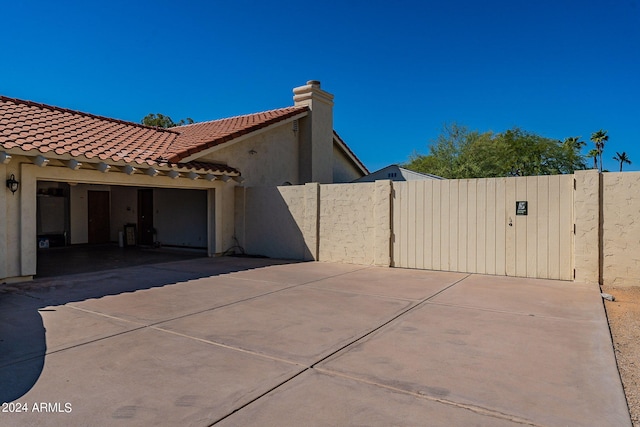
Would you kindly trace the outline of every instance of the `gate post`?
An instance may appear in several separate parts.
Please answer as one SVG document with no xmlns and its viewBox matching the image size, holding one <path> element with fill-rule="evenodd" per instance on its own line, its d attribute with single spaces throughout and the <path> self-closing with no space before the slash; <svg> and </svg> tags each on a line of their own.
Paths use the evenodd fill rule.
<svg viewBox="0 0 640 427">
<path fill-rule="evenodd" d="M 304 223 L 302 232 L 306 247 L 304 259 L 319 261 L 319 223 L 320 195 L 320 183 L 306 183 L 304 186 L 304 202 L 305 204 Z"/>
<path fill-rule="evenodd" d="M 374 222 L 375 226 L 374 233 L 374 264 L 378 266 L 391 266 L 392 225 L 392 181 L 388 180 L 377 180 L 375 183 L 374 195 L 373 199 L 374 205 Z"/>
<path fill-rule="evenodd" d="M 597 170 L 586 170 L 584 171 L 575 171 L 574 176 L 575 182 L 574 213 L 575 235 L 574 253 L 575 281 L 586 283 L 600 283 L 600 267 L 601 263 L 600 256 L 600 210 L 601 200 L 600 175 Z"/>
</svg>

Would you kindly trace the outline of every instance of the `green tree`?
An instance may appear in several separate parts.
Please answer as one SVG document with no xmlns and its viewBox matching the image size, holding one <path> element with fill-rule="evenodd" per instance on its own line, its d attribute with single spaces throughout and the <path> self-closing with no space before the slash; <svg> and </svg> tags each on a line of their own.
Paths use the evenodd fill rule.
<svg viewBox="0 0 640 427">
<path fill-rule="evenodd" d="M 579 137 L 567 138 L 564 142 L 540 136 L 518 128 L 513 128 L 501 133 L 470 131 L 464 126 L 453 124 L 444 126 L 443 131 L 429 147 L 429 154 L 425 155 L 413 153 L 405 167 L 412 170 L 438 175 L 447 178 L 467 178 L 560 174 L 586 168 L 585 158 L 579 153 L 584 144 Z"/>
<path fill-rule="evenodd" d="M 620 172 L 624 171 L 623 170 L 623 165 L 624 163 L 629 164 L 631 164 L 631 162 L 626 153 L 626 152 L 623 151 L 622 153 L 616 152 L 616 156 L 612 158 L 620 163 Z"/>
<path fill-rule="evenodd" d="M 155 114 L 151 113 L 142 118 L 141 124 L 148 126 L 154 127 L 165 128 L 169 128 L 177 126 L 181 126 L 186 124 L 190 124 L 194 123 L 193 119 L 189 118 L 183 119 L 176 123 L 170 117 L 159 113 Z"/>
<path fill-rule="evenodd" d="M 594 149 L 591 149 L 587 154 L 587 158 L 592 158 L 594 163 L 594 169 L 598 169 L 598 157 L 599 153 L 598 150 Z"/>
<path fill-rule="evenodd" d="M 605 145 L 609 138 L 606 130 L 599 129 L 599 131 L 592 133 L 590 140 L 594 142 L 596 149 L 598 153 L 599 164 L 600 168 L 599 171 L 602 172 L 603 165 L 602 156 Z"/>
<path fill-rule="evenodd" d="M 586 142 L 580 140 L 580 136 L 576 137 L 568 137 L 563 141 L 562 146 L 563 153 L 569 163 L 576 165 L 575 169 L 581 170 L 587 168 L 586 161 L 585 157 L 581 155 L 581 150 L 586 146 Z"/>
</svg>

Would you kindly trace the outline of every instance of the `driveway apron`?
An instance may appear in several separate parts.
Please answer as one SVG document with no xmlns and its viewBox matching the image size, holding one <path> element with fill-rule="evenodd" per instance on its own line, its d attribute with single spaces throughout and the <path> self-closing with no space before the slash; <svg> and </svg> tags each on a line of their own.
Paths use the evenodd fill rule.
<svg viewBox="0 0 640 427">
<path fill-rule="evenodd" d="M 19 285 L 0 287 L 0 393 L 2 426 L 223 425 L 227 426 L 346 425 L 628 426 L 632 425 L 618 373 L 605 314 L 598 287 L 577 283 L 328 263 L 239 258 L 204 258 L 39 280 Z"/>
</svg>

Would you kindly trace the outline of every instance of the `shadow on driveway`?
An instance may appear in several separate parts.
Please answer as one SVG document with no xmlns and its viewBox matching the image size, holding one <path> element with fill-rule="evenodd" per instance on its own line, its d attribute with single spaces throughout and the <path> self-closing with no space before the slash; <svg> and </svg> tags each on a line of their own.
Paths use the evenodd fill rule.
<svg viewBox="0 0 640 427">
<path fill-rule="evenodd" d="M 43 319 L 46 314 L 62 310 L 64 304 L 160 287 L 186 281 L 260 268 L 271 265 L 289 264 L 295 261 L 235 257 L 209 258 L 209 262 L 203 263 L 201 257 L 195 260 L 189 260 L 193 255 L 185 255 L 186 260 L 153 265 L 148 262 L 175 259 L 157 253 L 136 258 L 145 265 L 104 271 L 38 279 L 18 284 L 0 286 L 0 385 L 0 402 L 11 402 L 19 399 L 27 393 L 38 380 L 43 369 L 46 355 L 59 350 L 55 348 L 47 348 L 47 332 Z M 75 319 L 71 316 L 68 320 L 70 330 L 75 327 L 74 320 L 85 321 L 84 317 Z M 75 272 L 91 268 L 89 264 L 74 267 Z M 101 266 L 114 265 L 113 259 L 106 259 Z M 113 250 L 109 248 L 103 252 L 109 257 L 113 257 Z M 85 325 L 90 340 L 90 329 L 97 325 Z M 95 250 L 90 257 L 96 257 Z"/>
</svg>

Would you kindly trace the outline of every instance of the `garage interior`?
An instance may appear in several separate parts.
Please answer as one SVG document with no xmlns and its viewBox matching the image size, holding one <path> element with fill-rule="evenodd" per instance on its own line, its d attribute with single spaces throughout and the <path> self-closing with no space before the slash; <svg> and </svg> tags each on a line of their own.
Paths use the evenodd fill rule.
<svg viewBox="0 0 640 427">
<path fill-rule="evenodd" d="M 47 277 L 200 257 L 207 256 L 207 192 L 203 190 L 135 187 L 42 181 L 37 182 L 37 233 L 38 245 L 36 277 Z"/>
</svg>

